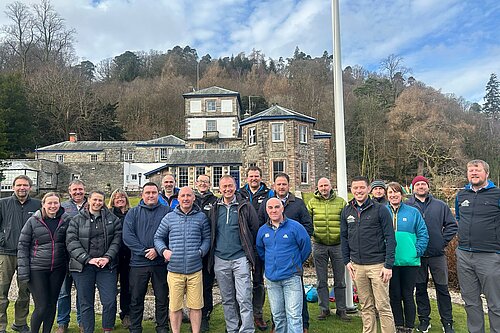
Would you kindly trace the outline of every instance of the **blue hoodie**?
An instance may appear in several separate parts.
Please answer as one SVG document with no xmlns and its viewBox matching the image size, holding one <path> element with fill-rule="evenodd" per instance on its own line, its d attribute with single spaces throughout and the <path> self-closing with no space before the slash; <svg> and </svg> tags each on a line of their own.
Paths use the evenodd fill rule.
<svg viewBox="0 0 500 333">
<path fill-rule="evenodd" d="M 305 228 L 298 222 L 286 217 L 276 230 L 268 222 L 261 226 L 257 234 L 256 243 L 257 251 L 260 257 L 264 261 L 265 267 L 265 274 L 266 278 L 272 281 L 279 281 L 287 279 L 295 275 L 301 275 L 303 271 L 303 264 L 308 258 L 311 252 L 311 243 L 310 238 Z"/>
<path fill-rule="evenodd" d="M 125 218 L 123 229 L 123 240 L 125 244 L 131 251 L 131 256 L 130 267 L 141 267 L 159 265 L 165 265 L 163 257 L 159 256 L 153 260 L 150 260 L 145 257 L 145 249 L 154 248 L 154 236 L 164 216 L 171 211 L 171 207 L 158 203 L 153 206 L 148 206 L 141 200 L 139 205 L 129 210 Z"/>
</svg>

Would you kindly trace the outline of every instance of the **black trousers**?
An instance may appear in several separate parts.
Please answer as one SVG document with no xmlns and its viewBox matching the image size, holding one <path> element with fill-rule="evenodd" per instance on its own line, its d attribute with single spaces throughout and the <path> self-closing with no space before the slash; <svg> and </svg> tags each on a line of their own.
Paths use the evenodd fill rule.
<svg viewBox="0 0 500 333">
<path fill-rule="evenodd" d="M 209 270 L 208 263 L 208 254 L 203 259 L 202 275 L 203 287 L 203 295 L 204 305 L 202 309 L 202 318 L 209 320 L 210 319 L 210 315 L 213 310 L 213 287 L 215 276 L 213 266 Z"/>
<path fill-rule="evenodd" d="M 130 332 L 142 332 L 142 324 L 144 308 L 144 302 L 149 282 L 151 280 L 155 298 L 155 310 L 156 330 L 160 332 L 164 332 L 168 331 L 168 314 L 169 292 L 167 282 L 167 270 L 165 265 L 160 266 L 130 267 L 130 292 L 131 296 L 130 311 L 130 318 L 131 324 L 129 328 Z"/>
<path fill-rule="evenodd" d="M 390 302 L 394 318 L 395 326 L 403 326 L 407 328 L 414 328 L 416 313 L 416 308 L 413 295 L 418 267 L 416 266 L 393 266 L 392 271 L 392 277 L 390 281 L 389 290 Z"/>
<path fill-rule="evenodd" d="M 120 296 L 119 300 L 120 310 L 120 318 L 122 319 L 130 313 L 130 307 L 131 299 L 129 277 L 130 279 L 130 251 L 123 243 L 119 252 L 119 260 L 118 271 L 120 286 Z"/>
<path fill-rule="evenodd" d="M 42 333 L 47 333 L 51 332 L 56 312 L 56 306 L 60 290 L 67 271 L 66 265 L 61 267 L 53 270 L 54 271 L 46 270 L 41 271 L 31 270 L 30 273 L 30 279 L 28 286 L 30 290 L 35 304 L 30 323 L 32 333 L 39 333 L 43 323 Z"/>
</svg>

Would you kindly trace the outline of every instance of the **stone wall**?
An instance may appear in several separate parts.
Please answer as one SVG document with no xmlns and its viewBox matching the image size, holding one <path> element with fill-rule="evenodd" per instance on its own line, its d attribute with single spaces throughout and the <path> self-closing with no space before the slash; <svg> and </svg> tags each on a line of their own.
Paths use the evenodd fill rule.
<svg viewBox="0 0 500 333">
<path fill-rule="evenodd" d="M 124 188 L 123 180 L 124 176 L 123 171 L 123 164 L 120 162 L 98 162 L 96 163 L 65 163 L 60 165 L 59 184 L 59 190 L 66 191 L 69 182 L 76 177 L 84 181 L 85 182 L 87 191 L 100 190 L 107 192 L 108 194 L 116 188 Z"/>
</svg>

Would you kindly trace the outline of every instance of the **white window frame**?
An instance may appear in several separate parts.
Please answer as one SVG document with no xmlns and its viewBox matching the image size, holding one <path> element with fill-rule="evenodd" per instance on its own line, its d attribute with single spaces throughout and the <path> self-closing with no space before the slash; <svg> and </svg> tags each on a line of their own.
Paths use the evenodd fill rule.
<svg viewBox="0 0 500 333">
<path fill-rule="evenodd" d="M 164 148 L 159 148 L 159 160 L 162 161 L 166 161 L 171 153 L 172 153 L 173 149 L 174 148 L 168 147 L 162 147 Z"/>
<path fill-rule="evenodd" d="M 178 167 L 177 174 L 177 179 L 179 188 L 180 187 L 184 187 L 189 185 L 189 168 L 187 167 Z"/>
<path fill-rule="evenodd" d="M 204 143 L 196 143 L 194 147 L 194 149 L 199 149 L 199 150 L 207 148 L 206 147 Z"/>
<path fill-rule="evenodd" d="M 248 131 L 248 145 L 253 145 L 257 144 L 257 138 L 256 134 L 257 132 L 256 127 L 250 127 Z"/>
<path fill-rule="evenodd" d="M 197 180 L 200 175 L 206 174 L 206 170 L 205 166 L 199 166 L 195 168 L 195 179 Z"/>
<path fill-rule="evenodd" d="M 308 142 L 308 127 L 305 125 L 299 125 L 298 129 L 299 133 L 299 143 L 307 144 L 306 143 Z"/>
<path fill-rule="evenodd" d="M 216 112 L 217 108 L 217 100 L 215 99 L 207 99 L 205 102 L 206 111 L 209 112 Z M 210 107 L 212 104 L 213 102 L 213 109 Z"/>
<path fill-rule="evenodd" d="M 134 158 L 134 154 L 131 152 L 127 152 L 123 153 L 123 160 L 126 161 L 133 161 Z"/>
<path fill-rule="evenodd" d="M 213 119 L 207 119 L 206 122 L 206 131 L 209 132 L 213 132 L 217 131 L 217 120 Z"/>
<path fill-rule="evenodd" d="M 136 174 L 131 174 L 131 180 L 133 181 L 137 181 L 138 179 L 138 175 Z"/>
<path fill-rule="evenodd" d="M 96 154 L 90 154 L 90 162 L 93 163 L 98 162 L 98 155 Z"/>
<path fill-rule="evenodd" d="M 284 142 L 284 124 L 285 123 L 281 122 L 270 123 L 271 127 L 271 134 L 272 142 Z"/>
<path fill-rule="evenodd" d="M 223 175 L 223 167 L 221 166 L 213 166 L 212 169 L 212 183 L 214 188 L 219 188 L 219 184 L 220 180 Z M 216 174 L 216 170 L 219 170 L 220 168 L 220 175 L 218 171 Z"/>
<path fill-rule="evenodd" d="M 309 165 L 308 161 L 301 161 L 300 177 L 301 183 L 302 184 L 309 184 Z"/>
<path fill-rule="evenodd" d="M 55 157 L 56 162 L 60 163 L 64 163 L 64 155 L 62 154 L 56 154 Z"/>
</svg>

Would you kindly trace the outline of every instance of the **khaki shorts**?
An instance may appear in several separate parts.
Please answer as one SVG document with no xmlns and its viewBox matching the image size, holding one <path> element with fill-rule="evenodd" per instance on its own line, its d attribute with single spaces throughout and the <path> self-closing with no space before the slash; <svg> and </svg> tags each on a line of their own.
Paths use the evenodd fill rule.
<svg viewBox="0 0 500 333">
<path fill-rule="evenodd" d="M 169 288 L 169 309 L 173 312 L 181 310 L 183 307 L 184 299 L 184 295 L 186 295 L 186 306 L 191 309 L 203 309 L 203 296 L 202 270 L 191 274 L 183 274 L 168 272 L 167 277 L 167 281 Z"/>
</svg>

